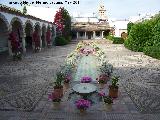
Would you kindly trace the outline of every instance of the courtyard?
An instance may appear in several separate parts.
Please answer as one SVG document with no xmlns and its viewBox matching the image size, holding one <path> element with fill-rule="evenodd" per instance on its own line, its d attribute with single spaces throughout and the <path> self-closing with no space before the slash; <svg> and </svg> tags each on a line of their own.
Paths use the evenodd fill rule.
<svg viewBox="0 0 160 120">
<path fill-rule="evenodd" d="M 72 42 L 67 45 L 59 47 L 55 46 L 49 49 L 44 49 L 38 53 L 27 53 L 24 57 L 23 55 L 22 61 L 12 61 L 8 56 L 5 60 L 1 60 L 0 67 L 0 120 L 78 120 L 82 119 L 87 120 L 159 120 L 160 114 L 160 92 L 159 94 L 160 86 L 160 61 L 145 55 L 141 52 L 134 52 L 129 50 L 125 48 L 123 44 L 112 44 L 106 41 L 102 40 L 95 40 L 92 42 L 97 44 L 99 48 L 103 50 L 106 57 L 105 59 L 111 64 L 113 65 L 113 74 L 120 77 L 119 84 L 119 88 L 118 97 L 113 100 L 112 110 L 106 110 L 104 105 L 102 101 L 97 100 L 97 97 L 93 95 L 92 100 L 95 101 L 86 111 L 85 113 L 81 114 L 75 105 L 74 100 L 79 95 L 75 94 L 71 94 L 73 90 L 73 86 L 79 83 L 82 76 L 86 74 L 90 76 L 94 79 L 93 83 L 97 88 L 98 91 L 103 91 L 108 95 L 108 86 L 111 81 L 110 81 L 101 89 L 95 79 L 98 73 L 96 70 L 96 59 L 90 55 L 82 57 L 76 68 L 75 74 L 69 87 L 63 90 L 63 94 L 62 100 L 58 108 L 53 105 L 53 102 L 48 99 L 48 95 L 53 92 L 53 84 L 55 75 L 58 68 L 65 63 L 65 60 L 70 53 L 75 50 L 78 42 Z"/>
</svg>

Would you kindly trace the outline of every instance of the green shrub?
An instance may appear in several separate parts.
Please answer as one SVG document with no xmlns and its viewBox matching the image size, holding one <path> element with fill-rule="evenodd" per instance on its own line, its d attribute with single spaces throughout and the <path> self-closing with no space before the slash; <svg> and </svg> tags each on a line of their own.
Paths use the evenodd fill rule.
<svg viewBox="0 0 160 120">
<path fill-rule="evenodd" d="M 143 50 L 144 54 L 145 54 L 154 58 L 160 59 L 160 46 L 148 46 L 143 48 L 145 49 Z"/>
<path fill-rule="evenodd" d="M 126 47 L 131 50 L 136 51 L 142 51 L 147 55 L 151 56 L 155 58 L 160 59 L 160 14 L 157 14 L 149 20 L 144 20 L 143 22 L 139 23 L 136 24 L 129 28 L 130 29 L 128 38 L 124 43 L 125 47 Z"/>
<path fill-rule="evenodd" d="M 59 46 L 68 44 L 68 42 L 65 38 L 61 36 L 57 36 L 55 39 L 55 45 Z"/>
<path fill-rule="evenodd" d="M 107 36 L 106 35 L 106 39 L 113 41 L 113 38 L 114 36 L 110 34 Z"/>
<path fill-rule="evenodd" d="M 113 37 L 113 44 L 123 44 L 124 43 L 124 39 L 120 37 Z"/>
<path fill-rule="evenodd" d="M 135 23 L 129 22 L 127 25 L 127 32 L 128 36 L 131 29 L 134 24 Z"/>
<path fill-rule="evenodd" d="M 130 49 L 134 51 L 141 51 L 141 52 L 143 51 L 143 47 L 145 46 L 146 41 L 150 38 L 151 34 L 150 29 L 151 29 L 149 25 L 146 23 L 138 23 L 133 26 L 132 27 L 129 34 L 128 38 L 125 43 L 125 46 Z"/>
<path fill-rule="evenodd" d="M 71 36 L 66 36 L 65 39 L 69 42 L 71 42 Z"/>
</svg>

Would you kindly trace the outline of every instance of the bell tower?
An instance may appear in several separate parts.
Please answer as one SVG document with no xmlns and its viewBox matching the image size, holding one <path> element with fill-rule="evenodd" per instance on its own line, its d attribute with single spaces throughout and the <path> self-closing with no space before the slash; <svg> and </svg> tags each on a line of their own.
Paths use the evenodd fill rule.
<svg viewBox="0 0 160 120">
<path fill-rule="evenodd" d="M 108 21 L 108 19 L 106 15 L 106 10 L 104 6 L 104 4 L 102 0 L 100 0 L 99 8 L 98 9 L 99 17 L 99 21 Z"/>
</svg>

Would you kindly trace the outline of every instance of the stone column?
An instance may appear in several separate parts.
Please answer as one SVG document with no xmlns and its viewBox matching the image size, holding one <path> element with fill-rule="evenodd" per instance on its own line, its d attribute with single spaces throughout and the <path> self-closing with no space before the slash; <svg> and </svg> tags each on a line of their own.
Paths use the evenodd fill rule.
<svg viewBox="0 0 160 120">
<path fill-rule="evenodd" d="M 11 47 L 11 43 L 9 39 L 8 41 L 8 48 L 9 56 L 12 56 L 13 55 Z"/>
<path fill-rule="evenodd" d="M 23 33 L 22 40 L 22 45 L 23 53 L 26 53 L 26 43 L 25 39 L 26 37 L 26 33 Z"/>
<path fill-rule="evenodd" d="M 94 30 L 93 33 L 93 39 L 95 39 L 96 34 Z"/>
<path fill-rule="evenodd" d="M 79 37 L 79 33 L 77 31 L 77 40 Z"/>
<path fill-rule="evenodd" d="M 42 31 L 39 32 L 40 42 L 40 51 L 42 48 L 42 38 L 41 40 Z"/>
<path fill-rule="evenodd" d="M 85 30 L 85 39 L 87 39 L 87 35 Z"/>
<path fill-rule="evenodd" d="M 104 34 L 103 35 L 104 31 L 101 32 L 102 36 L 101 36 L 103 40 Z"/>
</svg>

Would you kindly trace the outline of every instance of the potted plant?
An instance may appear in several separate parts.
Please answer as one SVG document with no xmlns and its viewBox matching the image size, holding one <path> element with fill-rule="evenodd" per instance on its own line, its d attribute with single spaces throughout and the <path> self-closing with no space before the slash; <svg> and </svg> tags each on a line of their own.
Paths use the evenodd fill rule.
<svg viewBox="0 0 160 120">
<path fill-rule="evenodd" d="M 113 81 L 111 81 L 112 83 L 113 84 L 109 85 L 109 96 L 113 98 L 117 98 L 118 96 L 118 87 L 119 89 L 118 85 L 119 77 L 118 76 L 114 76 L 114 78 L 113 76 L 111 80 Z"/>
<path fill-rule="evenodd" d="M 64 79 L 64 74 L 61 72 L 57 72 L 56 75 L 56 81 L 53 83 L 55 83 L 54 90 L 55 95 L 57 95 L 56 98 L 61 98 L 63 95 L 63 87 L 62 82 Z"/>
<path fill-rule="evenodd" d="M 71 75 L 66 75 L 64 79 L 64 85 L 65 89 L 68 89 L 69 87 L 69 83 L 71 80 Z"/>
<path fill-rule="evenodd" d="M 98 95 L 100 99 L 101 102 L 102 100 L 102 99 L 105 95 L 106 94 L 102 91 L 98 92 Z"/>
<path fill-rule="evenodd" d="M 112 110 L 112 106 L 113 100 L 110 96 L 103 96 L 103 100 L 105 104 L 105 108 L 107 111 L 111 111 Z"/>
<path fill-rule="evenodd" d="M 109 78 L 113 70 L 113 65 L 108 63 L 109 62 L 105 61 L 101 64 L 100 69 L 100 71 L 103 75 L 104 74 L 108 75 Z"/>
<path fill-rule="evenodd" d="M 106 84 L 109 79 L 109 76 L 105 74 L 101 74 L 97 79 L 99 84 Z"/>
<path fill-rule="evenodd" d="M 76 104 L 76 106 L 80 111 L 82 113 L 88 108 L 91 106 L 91 102 L 88 100 L 84 99 L 81 99 L 77 100 L 75 104 Z"/>
<path fill-rule="evenodd" d="M 61 98 L 57 97 L 55 93 L 54 92 L 51 94 L 49 94 L 48 99 L 52 101 L 55 108 L 59 108 L 60 106 Z"/>
</svg>

